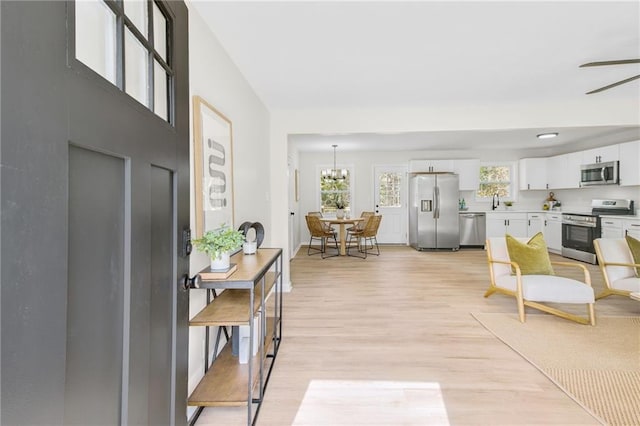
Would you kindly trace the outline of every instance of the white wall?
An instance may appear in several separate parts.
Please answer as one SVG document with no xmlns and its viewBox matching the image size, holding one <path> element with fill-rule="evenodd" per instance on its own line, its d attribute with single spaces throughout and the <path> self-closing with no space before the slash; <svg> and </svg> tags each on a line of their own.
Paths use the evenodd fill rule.
<svg viewBox="0 0 640 426">
<path fill-rule="evenodd" d="M 199 95 L 231 120 L 233 128 L 233 177 L 234 199 L 234 228 L 246 221 L 261 222 L 265 228 L 265 239 L 263 243 L 265 247 L 273 246 L 272 240 L 271 213 L 269 196 L 271 171 L 269 161 L 269 112 L 230 59 L 223 48 L 191 5 L 187 4 L 189 10 L 190 88 L 191 96 Z M 189 363 L 189 393 L 193 390 L 203 373 L 204 329 L 191 328 L 190 332 Z M 205 306 L 205 290 L 192 290 L 190 297 L 190 316 L 194 315 Z M 190 274 L 194 275 L 209 264 L 207 256 L 194 250 L 190 260 Z M 192 174 L 191 179 L 191 223 L 195 225 L 193 178 Z M 190 408 L 189 416 L 194 411 Z"/>
</svg>

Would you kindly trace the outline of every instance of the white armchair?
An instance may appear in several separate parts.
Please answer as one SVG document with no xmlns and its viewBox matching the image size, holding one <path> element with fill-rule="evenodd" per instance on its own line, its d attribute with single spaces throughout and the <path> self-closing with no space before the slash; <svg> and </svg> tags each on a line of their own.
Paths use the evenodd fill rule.
<svg viewBox="0 0 640 426">
<path fill-rule="evenodd" d="M 525 305 L 557 316 L 583 324 L 595 325 L 595 319 L 594 306 L 595 300 L 589 272 L 585 266 L 575 262 L 550 262 L 554 265 L 561 265 L 581 268 L 584 273 L 584 282 L 555 275 L 522 275 L 519 265 L 510 260 L 505 237 L 487 239 L 486 244 L 490 275 L 490 286 L 483 297 L 488 297 L 496 292 L 515 297 L 517 302 L 519 318 L 521 322 L 525 322 Z M 587 318 L 543 304 L 550 303 L 585 304 L 587 308 Z M 516 273 L 512 276 L 512 266 Z M 528 239 L 517 239 L 524 242 Z"/>
<path fill-rule="evenodd" d="M 631 252 L 625 238 L 616 238 L 606 239 L 600 238 L 593 241 L 599 265 L 603 275 L 605 283 L 605 289 L 601 293 L 597 295 L 596 299 L 600 299 L 612 295 L 618 295 L 629 297 L 630 293 L 635 293 L 640 292 L 640 278 L 636 276 L 635 267 L 640 267 L 640 264 L 635 264 Z"/>
</svg>

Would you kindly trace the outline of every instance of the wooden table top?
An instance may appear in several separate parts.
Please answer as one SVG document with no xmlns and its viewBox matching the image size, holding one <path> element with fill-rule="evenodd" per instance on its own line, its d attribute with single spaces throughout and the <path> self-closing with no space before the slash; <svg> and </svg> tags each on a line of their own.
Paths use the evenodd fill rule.
<svg viewBox="0 0 640 426">
<path fill-rule="evenodd" d="M 347 219 L 347 218 L 342 219 L 332 218 L 320 218 L 320 221 L 333 224 L 354 224 L 361 221 L 366 220 L 363 218 L 351 218 Z"/>
</svg>

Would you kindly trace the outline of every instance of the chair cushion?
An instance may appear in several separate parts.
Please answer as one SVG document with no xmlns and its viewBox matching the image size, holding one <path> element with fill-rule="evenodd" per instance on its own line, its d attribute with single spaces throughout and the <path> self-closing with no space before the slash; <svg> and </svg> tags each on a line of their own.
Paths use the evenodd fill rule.
<svg viewBox="0 0 640 426">
<path fill-rule="evenodd" d="M 550 260 L 545 241 L 541 232 L 537 232 L 527 243 L 522 243 L 515 238 L 508 234 L 505 236 L 509 257 L 514 262 L 518 264 L 523 275 L 554 275 L 554 273 Z"/>
<path fill-rule="evenodd" d="M 528 275 L 522 276 L 523 294 L 524 300 L 540 302 L 573 303 L 594 303 L 594 292 L 592 288 L 584 283 L 568 278 L 550 275 Z M 517 276 L 509 275 L 511 276 L 502 276 L 496 279 L 496 286 L 511 290 L 515 292 L 517 287 Z"/>
<path fill-rule="evenodd" d="M 635 264 L 640 264 L 640 241 L 626 234 L 625 238 L 631 252 Z M 640 267 L 636 267 L 636 276 L 640 278 Z"/>
<path fill-rule="evenodd" d="M 640 278 L 636 277 L 632 277 L 628 278 L 623 278 L 611 283 L 612 287 L 617 290 L 621 290 L 635 292 L 640 292 Z"/>
</svg>

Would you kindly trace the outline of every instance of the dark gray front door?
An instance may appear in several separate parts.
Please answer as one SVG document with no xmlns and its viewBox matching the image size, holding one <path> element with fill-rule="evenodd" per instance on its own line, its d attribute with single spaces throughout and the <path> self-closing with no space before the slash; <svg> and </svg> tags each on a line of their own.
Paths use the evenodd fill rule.
<svg viewBox="0 0 640 426">
<path fill-rule="evenodd" d="M 2 144 L 0 177 L 2 217 L 1 314 L 2 318 L 1 423 L 9 425 L 64 424 L 182 424 L 186 423 L 188 294 L 177 285 L 188 269 L 188 259 L 181 255 L 181 231 L 189 225 L 189 166 L 188 11 L 182 2 L 163 3 L 173 22 L 172 35 L 174 112 L 171 125 L 73 58 L 73 2 L 49 1 L 38 2 L 2 1 L 0 5 L 1 24 Z"/>
</svg>

